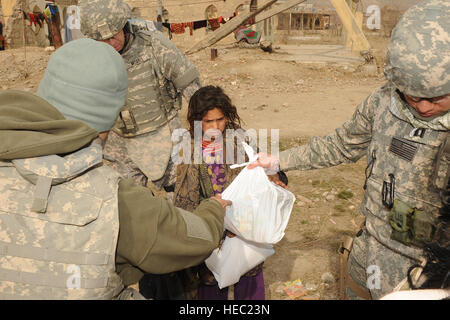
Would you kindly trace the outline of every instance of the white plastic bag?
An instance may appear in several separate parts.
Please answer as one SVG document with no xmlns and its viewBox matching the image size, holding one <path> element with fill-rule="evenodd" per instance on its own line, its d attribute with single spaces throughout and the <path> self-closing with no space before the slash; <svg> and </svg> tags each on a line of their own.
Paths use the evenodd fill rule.
<svg viewBox="0 0 450 320">
<path fill-rule="evenodd" d="M 245 239 L 258 243 L 275 244 L 283 238 L 285 229 L 288 223 L 295 199 L 295 196 L 289 191 L 269 181 L 269 180 L 263 168 L 259 167 L 249 170 L 246 166 L 222 194 L 222 198 L 228 200 L 232 200 L 232 205 L 226 208 L 225 228 L 240 236 Z M 255 160 L 256 156 L 248 145 L 244 144 L 247 154 L 251 160 Z"/>
<path fill-rule="evenodd" d="M 205 261 L 208 268 L 213 274 L 217 282 L 220 289 L 230 286 L 238 282 L 240 277 L 265 260 L 265 259 L 274 254 L 274 251 L 271 245 L 265 245 L 252 243 L 244 240 L 237 236 L 232 238 L 226 237 L 222 244 L 221 248 L 215 249 L 209 257 Z"/>
</svg>

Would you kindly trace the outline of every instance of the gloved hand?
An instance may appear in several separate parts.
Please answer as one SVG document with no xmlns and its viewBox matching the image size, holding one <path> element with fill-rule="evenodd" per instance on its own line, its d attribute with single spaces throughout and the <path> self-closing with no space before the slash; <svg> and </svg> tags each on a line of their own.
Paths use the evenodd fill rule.
<svg viewBox="0 0 450 320">
<path fill-rule="evenodd" d="M 248 165 L 248 169 L 252 169 L 258 166 L 263 167 L 267 175 L 270 176 L 275 174 L 279 171 L 280 171 L 279 161 L 278 157 L 276 157 L 270 154 L 260 153 L 258 153 L 258 159 L 254 162 Z"/>
</svg>

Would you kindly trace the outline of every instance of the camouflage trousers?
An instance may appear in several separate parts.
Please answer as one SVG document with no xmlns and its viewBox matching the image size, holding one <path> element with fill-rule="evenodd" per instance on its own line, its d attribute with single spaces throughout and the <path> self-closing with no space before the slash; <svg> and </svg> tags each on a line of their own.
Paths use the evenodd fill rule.
<svg viewBox="0 0 450 320">
<path fill-rule="evenodd" d="M 110 131 L 108 137 L 108 142 L 105 146 L 104 151 L 104 158 L 107 165 L 112 167 L 126 178 L 132 178 L 138 185 L 147 186 L 149 182 L 148 178 L 134 161 L 128 156 L 128 152 L 125 145 L 122 140 L 123 138 L 115 132 Z M 174 185 L 176 180 L 176 166 L 170 158 L 168 164 L 168 165 L 162 178 L 151 182 L 159 191 L 164 187 Z M 168 122 L 171 131 L 182 127 L 179 117 L 177 116 Z"/>
<path fill-rule="evenodd" d="M 410 266 L 418 262 L 389 249 L 375 239 L 364 228 L 362 234 L 354 238 L 353 247 L 349 255 L 348 266 L 348 273 L 357 284 L 364 288 L 369 289 L 373 300 L 378 299 L 391 292 L 407 277 L 407 272 Z M 348 299 L 355 300 L 361 299 L 351 290 L 347 286 L 346 291 Z"/>
</svg>

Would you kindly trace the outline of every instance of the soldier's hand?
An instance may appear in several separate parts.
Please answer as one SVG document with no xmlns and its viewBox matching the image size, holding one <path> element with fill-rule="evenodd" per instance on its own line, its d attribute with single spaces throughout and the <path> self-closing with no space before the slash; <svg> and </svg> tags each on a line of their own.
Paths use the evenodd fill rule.
<svg viewBox="0 0 450 320">
<path fill-rule="evenodd" d="M 248 169 L 252 169 L 259 166 L 265 169 L 265 171 L 268 176 L 276 174 L 279 170 L 279 162 L 278 158 L 270 154 L 260 153 L 258 153 L 258 159 L 254 162 L 248 165 Z"/>
<path fill-rule="evenodd" d="M 228 200 L 222 199 L 221 195 L 216 195 L 211 197 L 211 199 L 213 199 L 217 201 L 222 207 L 225 213 L 225 208 L 232 205 L 232 201 L 230 200 Z"/>
</svg>

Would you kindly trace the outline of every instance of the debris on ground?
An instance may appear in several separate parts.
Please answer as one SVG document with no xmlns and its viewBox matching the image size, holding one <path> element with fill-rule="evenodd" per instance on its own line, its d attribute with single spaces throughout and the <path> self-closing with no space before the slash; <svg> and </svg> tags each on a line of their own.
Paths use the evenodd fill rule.
<svg viewBox="0 0 450 320">
<path fill-rule="evenodd" d="M 285 282 L 283 290 L 288 296 L 292 300 L 320 300 L 320 294 L 316 293 L 312 293 L 311 291 L 317 291 L 317 286 L 313 284 L 307 284 L 305 287 L 300 279 L 295 279 L 297 280 Z"/>
</svg>

